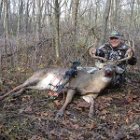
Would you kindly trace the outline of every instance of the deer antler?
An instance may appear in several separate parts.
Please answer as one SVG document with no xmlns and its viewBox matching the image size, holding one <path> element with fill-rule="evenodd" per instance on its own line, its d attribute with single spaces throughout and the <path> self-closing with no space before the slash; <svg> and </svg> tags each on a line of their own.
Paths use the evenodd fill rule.
<svg viewBox="0 0 140 140">
<path fill-rule="evenodd" d="M 114 61 L 116 64 L 118 62 L 119 63 L 130 59 L 130 57 L 131 59 L 134 54 L 134 52 L 132 48 L 129 48 L 126 53 L 125 56 L 125 58 L 118 60 Z M 100 60 L 105 61 L 103 62 L 108 62 L 108 60 L 106 58 L 98 56 L 95 55 L 96 51 L 96 48 L 92 47 L 90 48 L 89 49 L 89 55 L 94 58 Z"/>
<path fill-rule="evenodd" d="M 118 62 L 122 62 L 128 60 L 133 57 L 134 53 L 132 49 L 133 48 L 129 48 L 126 53 L 125 56 L 125 58 L 118 60 Z"/>
<path fill-rule="evenodd" d="M 107 62 L 107 59 L 103 57 L 95 56 L 96 55 L 92 56 L 93 58 L 104 61 L 105 62 Z"/>
<path fill-rule="evenodd" d="M 105 63 L 107 60 L 108 59 L 98 56 L 95 55 L 96 51 L 96 48 L 92 47 L 90 47 L 89 50 L 89 55 L 94 58 L 100 60 L 104 61 Z"/>
</svg>

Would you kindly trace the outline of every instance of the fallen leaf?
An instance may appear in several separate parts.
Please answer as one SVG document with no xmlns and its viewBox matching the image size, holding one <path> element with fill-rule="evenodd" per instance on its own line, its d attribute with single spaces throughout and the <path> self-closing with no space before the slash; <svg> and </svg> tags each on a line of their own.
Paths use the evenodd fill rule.
<svg viewBox="0 0 140 140">
<path fill-rule="evenodd" d="M 23 110 L 25 111 L 23 112 L 27 113 L 31 113 L 32 112 L 32 108 L 33 107 L 29 106 Z"/>
<path fill-rule="evenodd" d="M 70 126 L 75 129 L 79 129 L 81 127 L 77 124 L 72 125 Z"/>
<path fill-rule="evenodd" d="M 89 108 L 89 104 L 86 102 L 85 102 L 81 101 L 83 102 L 78 102 L 77 107 L 82 108 Z"/>
<path fill-rule="evenodd" d="M 96 128 L 97 128 L 97 124 L 95 123 L 91 123 L 93 124 L 87 124 L 86 127 L 87 129 L 92 130 Z"/>
<path fill-rule="evenodd" d="M 54 100 L 54 102 L 57 107 L 61 105 L 61 102 L 58 100 Z"/>
<path fill-rule="evenodd" d="M 105 115 L 110 112 L 104 109 L 101 111 L 101 115 Z"/>
</svg>

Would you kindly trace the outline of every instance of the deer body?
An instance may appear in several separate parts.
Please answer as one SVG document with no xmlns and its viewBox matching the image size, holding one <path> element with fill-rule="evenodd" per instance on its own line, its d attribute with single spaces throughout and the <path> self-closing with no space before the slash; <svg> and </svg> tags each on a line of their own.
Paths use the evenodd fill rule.
<svg viewBox="0 0 140 140">
<path fill-rule="evenodd" d="M 126 53 L 126 57 L 119 60 L 116 60 L 116 62 L 107 63 L 104 65 L 103 63 L 103 68 L 100 70 L 95 71 L 93 74 L 88 73 L 88 67 L 87 70 L 79 69 L 77 73 L 76 77 L 72 77 L 67 84 L 66 87 L 67 94 L 65 102 L 57 114 L 56 117 L 57 118 L 63 114 L 67 106 L 72 100 L 75 94 L 78 93 L 89 103 L 90 103 L 89 116 L 90 117 L 92 117 L 94 112 L 94 101 L 95 99 L 110 83 L 117 71 L 117 64 L 121 63 L 121 62 L 129 60 L 132 56 L 131 50 Z M 41 70 L 35 73 L 28 79 L 22 84 L 16 87 L 12 90 L 6 93 L 2 96 L 0 96 L 0 100 L 4 99 L 6 97 L 10 94 L 14 93 L 14 92 L 18 93 L 22 93 L 24 90 L 29 89 L 44 90 L 48 90 L 57 91 L 57 87 L 62 84 L 66 82 L 66 79 L 64 78 L 65 74 L 68 69 L 66 68 L 46 68 L 48 69 Z M 102 61 L 106 62 L 108 61 L 104 58 L 91 54 L 92 57 L 96 59 L 102 60 Z"/>
<path fill-rule="evenodd" d="M 72 79 L 70 82 L 70 87 L 76 87 L 74 88 L 82 94 L 80 95 L 84 95 L 87 94 L 83 92 L 86 91 L 88 93 L 98 93 L 110 82 L 111 78 L 107 77 L 105 77 L 104 72 L 104 70 L 99 70 L 97 71 L 93 74 L 88 74 L 84 72 L 79 72 L 77 76 L 77 78 Z"/>
<path fill-rule="evenodd" d="M 95 71 L 95 73 L 93 74 L 87 73 L 86 71 L 82 70 L 78 70 L 78 72 L 75 78 L 70 79 L 69 83 L 65 86 L 67 86 L 67 94 L 65 102 L 61 109 L 58 112 L 56 116 L 57 119 L 59 115 L 60 116 L 63 115 L 65 110 L 67 106 L 72 100 L 75 94 L 79 94 L 82 95 L 83 99 L 85 99 L 89 104 L 90 102 L 90 109 L 89 114 L 90 118 L 93 114 L 94 110 L 94 99 L 98 96 L 100 92 L 106 88 L 110 83 L 113 76 L 114 69 L 112 67 L 108 66 L 100 70 Z M 3 99 L 9 95 L 9 94 L 16 93 L 18 94 L 23 92 L 24 90 L 29 89 L 44 90 L 48 90 L 57 91 L 56 85 L 61 85 L 63 82 L 63 77 L 67 69 L 59 68 L 48 68 L 37 72 L 36 72 L 28 79 L 22 84 L 16 87 L 12 90 L 2 96 L 0 96 L 0 99 Z"/>
</svg>

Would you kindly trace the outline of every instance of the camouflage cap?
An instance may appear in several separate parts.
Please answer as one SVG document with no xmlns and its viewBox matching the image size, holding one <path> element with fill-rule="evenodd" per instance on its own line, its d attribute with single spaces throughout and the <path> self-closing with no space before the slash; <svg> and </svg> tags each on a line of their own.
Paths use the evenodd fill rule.
<svg viewBox="0 0 140 140">
<path fill-rule="evenodd" d="M 112 38 L 113 37 L 117 38 L 121 38 L 122 36 L 119 32 L 115 31 L 112 31 L 109 37 Z"/>
</svg>

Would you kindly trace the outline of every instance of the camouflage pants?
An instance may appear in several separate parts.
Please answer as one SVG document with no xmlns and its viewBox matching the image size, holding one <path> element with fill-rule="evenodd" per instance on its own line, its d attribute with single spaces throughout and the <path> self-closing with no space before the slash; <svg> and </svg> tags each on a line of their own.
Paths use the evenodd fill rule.
<svg viewBox="0 0 140 140">
<path fill-rule="evenodd" d="M 126 81 L 125 76 L 126 78 L 126 74 L 124 73 L 120 74 L 116 74 L 112 80 L 111 85 L 113 87 L 119 87 L 125 83 Z"/>
</svg>

